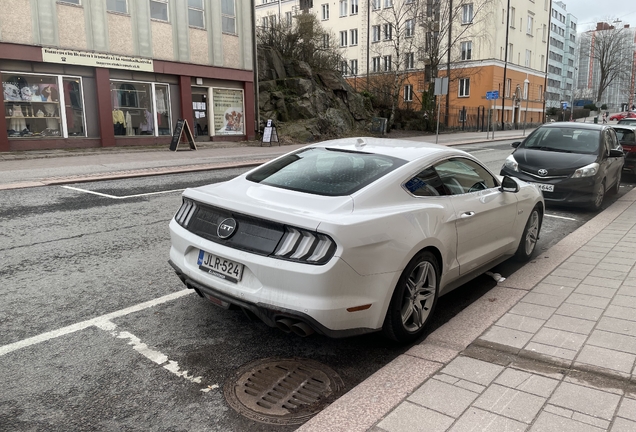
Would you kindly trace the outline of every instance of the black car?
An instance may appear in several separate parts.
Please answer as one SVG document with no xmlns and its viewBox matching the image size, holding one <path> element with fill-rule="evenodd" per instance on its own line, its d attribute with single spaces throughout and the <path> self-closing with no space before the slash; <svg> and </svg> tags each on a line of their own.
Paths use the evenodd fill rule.
<svg viewBox="0 0 636 432">
<path fill-rule="evenodd" d="M 625 163 L 623 167 L 623 171 L 636 175 L 636 122 L 631 124 L 626 124 L 614 125 L 612 126 L 616 133 L 619 141 L 625 154 Z"/>
<path fill-rule="evenodd" d="M 501 175 L 513 176 L 530 183 L 535 183 L 543 192 L 546 203 L 576 205 L 584 205 L 596 210 L 601 208 L 606 192 L 617 193 L 620 186 L 621 174 L 625 158 L 615 131 L 610 125 L 605 125 L 569 122 L 563 122 L 543 125 L 532 133 L 522 142 L 511 143 L 515 150 L 506 160 L 501 171 Z"/>
<path fill-rule="evenodd" d="M 636 125 L 636 118 L 623 118 L 617 122 L 617 124 L 622 125 Z"/>
</svg>

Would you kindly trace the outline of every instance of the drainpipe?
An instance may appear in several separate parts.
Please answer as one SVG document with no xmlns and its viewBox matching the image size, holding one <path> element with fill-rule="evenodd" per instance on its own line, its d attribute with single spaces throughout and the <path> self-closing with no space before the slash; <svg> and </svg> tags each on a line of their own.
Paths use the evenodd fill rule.
<svg viewBox="0 0 636 432">
<path fill-rule="evenodd" d="M 505 128 L 504 120 L 505 110 L 505 99 L 506 89 L 507 81 L 506 83 L 507 73 L 507 65 L 509 42 L 509 34 L 510 8 L 510 0 L 507 1 L 506 26 L 505 46 L 504 65 L 503 86 L 502 103 L 501 110 L 502 108 L 501 121 L 501 129 L 504 130 Z"/>
<path fill-rule="evenodd" d="M 447 59 L 447 75 L 449 87 L 450 89 L 451 61 L 451 48 L 452 40 L 453 14 L 453 1 L 449 0 L 449 23 L 448 36 Z M 445 119 L 444 123 L 448 128 L 450 96 L 450 92 L 447 91 L 446 96 Z"/>
<path fill-rule="evenodd" d="M 255 135 L 257 138 L 260 131 L 259 95 L 258 69 L 257 48 L 256 28 L 255 7 L 255 0 L 251 0 L 251 16 L 252 26 L 253 60 L 254 88 L 255 96 L 254 94 L 255 124 Z M 280 7 L 280 1 L 279 4 Z"/>
</svg>

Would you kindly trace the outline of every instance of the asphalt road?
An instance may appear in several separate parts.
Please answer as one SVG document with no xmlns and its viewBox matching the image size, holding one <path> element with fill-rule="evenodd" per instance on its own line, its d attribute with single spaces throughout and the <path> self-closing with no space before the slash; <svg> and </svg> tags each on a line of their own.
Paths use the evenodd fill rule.
<svg viewBox="0 0 636 432">
<path fill-rule="evenodd" d="M 315 360 L 338 372 L 346 392 L 408 348 L 395 346 L 377 334 L 337 341 L 319 336 L 302 339 L 251 320 L 239 310 L 222 310 L 184 288 L 167 263 L 169 244 L 168 223 L 180 203 L 180 189 L 229 179 L 244 170 L 222 170 L 196 173 L 5 191 L 0 191 L 1 254 L 0 335 L 0 431 L 136 430 L 161 431 L 294 430 L 295 426 L 270 425 L 249 420 L 227 406 L 222 389 L 224 382 L 241 366 L 257 359 L 301 357 Z M 486 275 L 441 298 L 429 332 L 440 326 L 476 299 L 486 294 L 497 283 Z M 584 210 L 547 208 L 539 248 L 547 249 L 595 215 Z M 511 150 L 508 143 L 464 146 L 497 172 Z M 519 265 L 508 261 L 494 269 L 505 277 L 511 274 Z M 633 179 L 626 179 L 620 195 L 633 188 Z"/>
</svg>

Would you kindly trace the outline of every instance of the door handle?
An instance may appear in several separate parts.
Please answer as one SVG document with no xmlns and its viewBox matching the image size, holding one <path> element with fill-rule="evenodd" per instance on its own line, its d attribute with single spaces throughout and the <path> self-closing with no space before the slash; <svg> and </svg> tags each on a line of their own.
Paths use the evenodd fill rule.
<svg viewBox="0 0 636 432">
<path fill-rule="evenodd" d="M 473 211 L 467 211 L 469 212 L 465 212 L 460 215 L 461 218 L 467 218 L 471 217 L 475 215 L 475 212 Z"/>
</svg>

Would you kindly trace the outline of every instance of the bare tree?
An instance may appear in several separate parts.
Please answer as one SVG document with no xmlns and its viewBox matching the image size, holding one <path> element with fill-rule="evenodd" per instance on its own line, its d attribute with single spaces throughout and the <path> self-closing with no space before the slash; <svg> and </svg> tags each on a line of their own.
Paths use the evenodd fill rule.
<svg viewBox="0 0 636 432">
<path fill-rule="evenodd" d="M 596 101 L 601 102 L 605 91 L 614 83 L 618 84 L 629 79 L 631 73 L 634 50 L 634 45 L 631 32 L 623 28 L 616 28 L 604 22 L 598 25 L 596 30 L 592 30 L 584 33 L 581 39 L 581 58 L 588 61 L 592 60 L 594 64 L 598 69 L 598 77 L 595 81 L 596 87 Z"/>
</svg>

